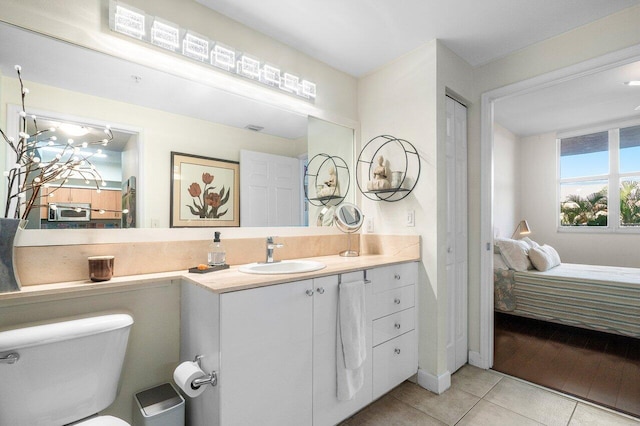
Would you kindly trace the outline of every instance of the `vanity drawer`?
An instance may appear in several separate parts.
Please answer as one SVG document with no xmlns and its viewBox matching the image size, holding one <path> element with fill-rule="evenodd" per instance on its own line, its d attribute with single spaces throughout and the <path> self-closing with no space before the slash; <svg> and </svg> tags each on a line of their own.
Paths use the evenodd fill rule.
<svg viewBox="0 0 640 426">
<path fill-rule="evenodd" d="M 406 286 L 375 294 L 374 295 L 372 314 L 374 319 L 380 318 L 412 307 L 415 305 L 415 286 L 413 285 Z"/>
<path fill-rule="evenodd" d="M 367 278 L 372 282 L 374 294 L 392 289 L 414 284 L 416 283 L 417 277 L 417 263 L 414 262 L 388 266 L 372 269 L 367 271 Z"/>
<path fill-rule="evenodd" d="M 415 328 L 415 308 L 410 308 L 373 321 L 373 346 L 376 346 L 394 338 Z"/>
<path fill-rule="evenodd" d="M 373 399 L 376 399 L 410 377 L 417 372 L 416 336 L 415 331 L 411 331 L 404 334 L 373 348 Z"/>
</svg>

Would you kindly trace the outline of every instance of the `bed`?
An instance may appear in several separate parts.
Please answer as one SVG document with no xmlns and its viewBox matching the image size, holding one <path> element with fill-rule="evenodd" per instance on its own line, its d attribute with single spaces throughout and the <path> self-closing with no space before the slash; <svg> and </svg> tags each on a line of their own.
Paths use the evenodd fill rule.
<svg viewBox="0 0 640 426">
<path fill-rule="evenodd" d="M 633 337 L 640 338 L 640 269 L 563 263 L 546 271 L 529 270 L 517 271 L 503 267 L 494 268 L 495 310 L 512 314 Z"/>
</svg>

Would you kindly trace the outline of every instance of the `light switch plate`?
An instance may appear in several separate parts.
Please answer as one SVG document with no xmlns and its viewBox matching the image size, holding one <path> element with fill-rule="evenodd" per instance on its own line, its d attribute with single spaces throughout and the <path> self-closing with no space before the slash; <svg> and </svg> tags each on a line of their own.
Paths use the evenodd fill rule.
<svg viewBox="0 0 640 426">
<path fill-rule="evenodd" d="M 365 231 L 368 233 L 373 233 L 374 231 L 374 223 L 373 218 L 370 217 L 365 219 Z"/>
<path fill-rule="evenodd" d="M 415 225 L 415 211 L 413 210 L 408 210 L 406 214 L 406 226 L 409 227 L 414 227 Z"/>
</svg>

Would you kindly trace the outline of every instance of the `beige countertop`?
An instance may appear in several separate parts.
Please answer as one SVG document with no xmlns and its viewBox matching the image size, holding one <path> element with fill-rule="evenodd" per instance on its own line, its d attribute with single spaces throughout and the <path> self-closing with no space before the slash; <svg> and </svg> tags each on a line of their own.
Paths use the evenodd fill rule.
<svg viewBox="0 0 640 426">
<path fill-rule="evenodd" d="M 238 271 L 239 265 L 232 266 L 226 270 L 212 272 L 203 274 L 191 273 L 185 270 L 137 275 L 115 277 L 105 282 L 77 281 L 48 284 L 25 286 L 18 292 L 0 294 L 0 302 L 6 304 L 26 302 L 30 299 L 39 297 L 72 295 L 76 296 L 97 293 L 118 291 L 135 290 L 173 280 L 185 280 L 192 283 L 217 293 L 222 293 L 302 280 L 366 269 L 375 267 L 420 260 L 412 255 L 395 255 L 363 255 L 356 257 L 341 257 L 336 255 L 305 258 L 326 264 L 326 268 L 316 271 L 304 273 L 263 275 L 242 273 Z"/>
</svg>

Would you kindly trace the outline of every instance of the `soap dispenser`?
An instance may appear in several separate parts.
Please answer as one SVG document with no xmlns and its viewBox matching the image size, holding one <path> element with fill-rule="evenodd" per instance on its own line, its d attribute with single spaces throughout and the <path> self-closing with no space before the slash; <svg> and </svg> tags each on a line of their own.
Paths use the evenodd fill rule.
<svg viewBox="0 0 640 426">
<path fill-rule="evenodd" d="M 226 253 L 224 248 L 220 240 L 221 232 L 214 232 L 214 241 L 210 244 L 208 254 L 208 264 L 211 266 L 218 266 L 225 265 L 226 259 Z"/>
</svg>

